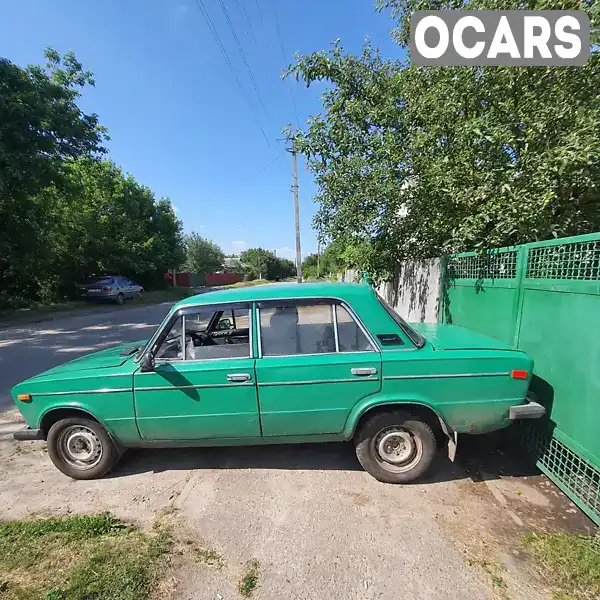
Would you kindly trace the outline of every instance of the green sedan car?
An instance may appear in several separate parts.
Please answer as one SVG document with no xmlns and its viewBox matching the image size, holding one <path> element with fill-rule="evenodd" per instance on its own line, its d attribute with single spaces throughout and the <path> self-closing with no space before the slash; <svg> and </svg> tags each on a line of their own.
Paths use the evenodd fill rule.
<svg viewBox="0 0 600 600">
<path fill-rule="evenodd" d="M 541 417 L 545 408 L 527 398 L 533 363 L 529 355 L 477 333 L 451 325 L 408 325 L 366 284 L 279 284 L 211 292 L 189 298 L 175 304 L 149 341 L 113 348 L 79 358 L 24 381 L 12 389 L 13 398 L 29 427 L 14 434 L 17 440 L 47 439 L 49 456 L 60 471 L 76 479 L 98 478 L 113 468 L 127 447 L 217 446 L 339 441 L 353 441 L 360 464 L 379 481 L 405 484 L 425 474 L 444 436 L 455 438 L 458 433 L 477 434 L 503 428 L 516 419 Z"/>
</svg>

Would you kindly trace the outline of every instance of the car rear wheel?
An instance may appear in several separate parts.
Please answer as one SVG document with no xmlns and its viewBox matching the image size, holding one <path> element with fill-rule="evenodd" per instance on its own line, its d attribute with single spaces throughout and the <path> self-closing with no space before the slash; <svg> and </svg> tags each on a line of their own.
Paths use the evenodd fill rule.
<svg viewBox="0 0 600 600">
<path fill-rule="evenodd" d="M 356 454 L 360 463 L 367 472 L 380 481 L 388 483 L 409 483 L 421 477 L 428 469 L 436 453 L 436 439 L 431 427 L 425 422 L 405 411 L 398 410 L 377 414 L 365 421 L 355 435 Z"/>
<path fill-rule="evenodd" d="M 124 300 L 124 295 L 121 293 L 119 293 L 116 298 L 116 303 L 120 305 L 123 304 Z"/>
<path fill-rule="evenodd" d="M 60 420 L 51 426 L 47 437 L 48 453 L 55 466 L 66 475 L 74 479 L 81 479 L 85 480 L 99 478 L 108 472 L 118 462 L 119 454 L 117 447 L 104 428 L 98 422 L 85 418 L 73 417 Z"/>
<path fill-rule="evenodd" d="M 144 291 L 142 290 L 144 289 L 140 289 L 137 294 L 137 298 L 140 299 L 142 299 Z"/>
</svg>

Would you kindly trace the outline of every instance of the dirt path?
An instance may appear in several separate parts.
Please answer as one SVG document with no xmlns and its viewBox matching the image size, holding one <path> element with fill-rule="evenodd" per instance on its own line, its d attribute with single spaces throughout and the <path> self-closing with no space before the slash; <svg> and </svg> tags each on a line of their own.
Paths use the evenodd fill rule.
<svg viewBox="0 0 600 600">
<path fill-rule="evenodd" d="M 483 468 L 476 465 L 482 454 L 466 454 L 468 472 L 440 456 L 431 479 L 414 486 L 391 486 L 378 483 L 359 468 L 349 444 L 145 451 L 129 452 L 111 477 L 90 483 L 69 480 L 52 467 L 42 442 L 15 444 L 9 434 L 20 425 L 18 416 L 12 411 L 0 416 L 0 519 L 20 519 L 26 516 L 110 511 L 121 518 L 149 528 L 159 513 L 170 513 L 180 540 L 219 558 L 217 564 L 207 564 L 200 554 L 198 562 L 174 559 L 173 573 L 165 588 L 176 598 L 193 600 L 239 598 L 237 587 L 248 561 L 257 560 L 260 566 L 259 586 L 252 596 L 258 599 L 349 599 L 546 598 L 547 594 L 532 577 L 518 543 L 519 533 L 546 526 L 584 527 L 587 521 L 542 476 L 503 476 L 483 471 L 489 481 L 480 481 Z"/>
</svg>

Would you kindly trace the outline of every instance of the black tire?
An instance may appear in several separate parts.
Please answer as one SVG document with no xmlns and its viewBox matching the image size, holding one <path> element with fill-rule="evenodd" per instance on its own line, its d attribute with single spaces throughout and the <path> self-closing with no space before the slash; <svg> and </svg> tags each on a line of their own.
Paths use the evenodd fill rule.
<svg viewBox="0 0 600 600">
<path fill-rule="evenodd" d="M 410 483 L 421 477 L 428 469 L 436 453 L 436 438 L 430 426 L 418 417 L 402 410 L 395 410 L 374 415 L 364 422 L 354 436 L 357 458 L 364 469 L 379 481 L 387 483 Z M 388 450 L 388 461 L 380 451 Z"/>
<path fill-rule="evenodd" d="M 52 425 L 47 436 L 48 453 L 54 465 L 64 474 L 74 479 L 85 480 L 100 478 L 113 468 L 120 458 L 120 454 L 116 445 L 102 425 L 95 421 L 81 417 L 71 417 L 59 421 Z M 79 448 L 81 458 L 89 451 L 89 459 L 77 460 L 72 452 L 77 453 Z"/>
<path fill-rule="evenodd" d="M 119 293 L 116 298 L 116 302 L 118 305 L 122 305 L 124 301 L 124 295 L 121 293 Z"/>
<path fill-rule="evenodd" d="M 143 298 L 144 290 L 142 289 L 138 291 L 137 295 L 137 299 L 141 299 Z"/>
</svg>

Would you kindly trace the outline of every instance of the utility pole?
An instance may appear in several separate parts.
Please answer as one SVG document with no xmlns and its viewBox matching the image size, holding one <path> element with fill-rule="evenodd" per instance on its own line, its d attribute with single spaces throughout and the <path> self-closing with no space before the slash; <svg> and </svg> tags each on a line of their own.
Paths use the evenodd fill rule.
<svg viewBox="0 0 600 600">
<path fill-rule="evenodd" d="M 293 174 L 293 184 L 294 204 L 295 226 L 296 252 L 296 260 L 297 280 L 298 284 L 302 282 L 301 251 L 300 229 L 299 216 L 298 180 L 297 173 L 297 154 L 293 147 L 289 150 L 292 154 Z"/>
<path fill-rule="evenodd" d="M 321 277 L 320 276 L 320 238 L 318 238 L 317 243 L 317 278 Z"/>
</svg>

